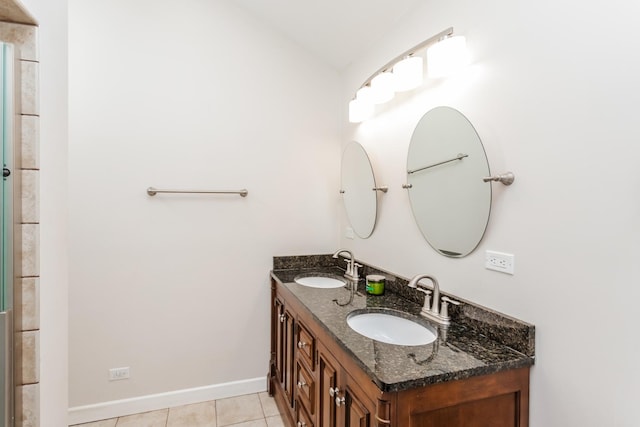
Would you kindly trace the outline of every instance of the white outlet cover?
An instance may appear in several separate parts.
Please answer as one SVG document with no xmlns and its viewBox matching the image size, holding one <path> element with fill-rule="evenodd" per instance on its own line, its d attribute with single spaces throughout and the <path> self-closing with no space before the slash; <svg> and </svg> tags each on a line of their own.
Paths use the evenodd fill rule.
<svg viewBox="0 0 640 427">
<path fill-rule="evenodd" d="M 109 369 L 109 380 L 112 381 L 127 379 L 131 376 L 130 375 L 129 367 L 123 367 L 121 368 L 115 368 Z"/>
<path fill-rule="evenodd" d="M 515 255 L 501 252 L 487 250 L 485 258 L 485 265 L 486 269 L 497 271 L 513 275 L 515 270 Z"/>
</svg>

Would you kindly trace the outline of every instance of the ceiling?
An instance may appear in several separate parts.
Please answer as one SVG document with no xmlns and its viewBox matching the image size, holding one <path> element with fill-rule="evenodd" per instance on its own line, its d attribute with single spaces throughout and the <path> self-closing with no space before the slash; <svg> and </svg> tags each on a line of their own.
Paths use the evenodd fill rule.
<svg viewBox="0 0 640 427">
<path fill-rule="evenodd" d="M 338 70 L 344 69 L 355 55 L 374 40 L 378 40 L 403 16 L 421 0 L 325 0 L 321 1 L 301 0 L 234 0 L 234 4 L 238 5 L 261 20 L 290 38 Z"/>
</svg>

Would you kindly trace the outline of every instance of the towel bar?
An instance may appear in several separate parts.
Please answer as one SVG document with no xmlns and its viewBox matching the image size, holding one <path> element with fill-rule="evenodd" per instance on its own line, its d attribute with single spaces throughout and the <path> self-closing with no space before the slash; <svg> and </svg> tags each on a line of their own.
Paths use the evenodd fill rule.
<svg viewBox="0 0 640 427">
<path fill-rule="evenodd" d="M 153 187 L 149 187 L 146 191 L 149 196 L 154 196 L 158 193 L 177 193 L 200 194 L 238 194 L 242 197 L 246 197 L 248 193 L 248 190 L 244 189 L 233 191 L 218 191 L 196 190 L 177 190 L 157 189 Z"/>
</svg>

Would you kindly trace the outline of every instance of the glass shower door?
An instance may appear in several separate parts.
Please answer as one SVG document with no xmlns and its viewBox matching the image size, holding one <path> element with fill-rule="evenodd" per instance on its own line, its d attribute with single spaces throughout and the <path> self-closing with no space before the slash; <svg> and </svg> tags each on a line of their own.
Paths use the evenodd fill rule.
<svg viewBox="0 0 640 427">
<path fill-rule="evenodd" d="M 14 146 L 13 142 L 14 104 L 14 51 L 12 45 L 0 42 L 0 134 L 1 140 L 0 160 L 3 166 L 3 175 L 0 187 L 0 298 L 0 427 L 8 427 L 13 426 L 13 290 L 14 277 L 13 260 L 14 249 L 13 244 L 13 188 Z"/>
</svg>

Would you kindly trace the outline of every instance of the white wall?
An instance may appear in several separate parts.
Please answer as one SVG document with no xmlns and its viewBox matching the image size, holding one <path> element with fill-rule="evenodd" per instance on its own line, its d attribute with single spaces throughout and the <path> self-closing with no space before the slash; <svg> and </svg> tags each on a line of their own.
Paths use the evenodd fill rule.
<svg viewBox="0 0 640 427">
<path fill-rule="evenodd" d="M 191 1 L 192 10 L 167 10 L 149 2 L 137 2 L 147 9 L 122 2 L 73 1 L 71 11 L 72 56 L 71 237 L 73 262 L 71 296 L 71 406 L 265 374 L 266 350 L 267 272 L 272 254 L 319 252 L 332 248 L 337 227 L 325 212 L 334 212 L 338 169 L 333 112 L 343 108 L 361 81 L 395 54 L 451 25 L 467 37 L 474 61 L 467 74 L 446 81 L 428 83 L 423 90 L 401 97 L 366 124 L 346 127 L 342 140 L 358 139 L 370 152 L 379 182 L 392 188 L 383 198 L 377 228 L 370 240 L 342 241 L 361 259 L 407 276 L 420 272 L 434 273 L 447 291 L 532 322 L 537 326 L 537 362 L 532 372 L 531 427 L 634 425 L 632 403 L 638 379 L 631 326 L 637 297 L 640 204 L 636 193 L 640 175 L 636 165 L 638 132 L 633 111 L 638 102 L 637 40 L 632 33 L 639 7 L 628 2 L 476 2 L 458 0 L 419 7 L 346 72 L 342 106 L 334 106 L 329 92 L 337 84 L 325 69 L 300 51 L 230 8 Z M 493 171 L 514 170 L 517 182 L 508 189 L 495 186 L 490 227 L 478 250 L 463 260 L 440 257 L 419 236 L 403 189 L 405 155 L 413 128 L 422 114 L 436 105 L 450 105 L 462 111 L 475 126 L 484 142 Z M 43 396 L 47 385 L 47 362 L 62 357 L 64 304 L 50 297 L 65 298 L 64 273 L 58 270 L 59 283 L 46 290 L 46 265 L 53 275 L 54 259 L 65 259 L 53 238 L 66 229 L 57 212 L 64 204 L 63 169 L 44 169 L 47 161 L 64 163 L 63 120 L 49 126 L 50 145 L 43 149 L 42 222 L 42 256 L 43 322 L 59 332 L 61 348 L 48 341 L 43 327 Z M 248 199 L 146 198 L 144 189 L 148 186 L 248 187 Z M 486 248 L 515 253 L 516 273 L 513 277 L 488 271 L 481 266 Z M 133 377 L 128 382 L 106 383 L 107 368 L 131 365 Z M 36 9 L 57 7 L 50 1 L 24 0 L 42 25 L 41 45 L 47 22 Z M 230 84 L 208 88 L 195 85 L 222 73 Z M 42 406 L 50 415 L 65 396 L 49 394 Z M 168 125 L 169 110 L 159 102 L 170 93 L 175 106 L 176 121 Z M 168 92 L 171 72 L 179 75 L 181 92 Z M 228 370 L 228 356 L 248 367 L 241 372 Z M 250 126 L 237 119 L 246 106 L 254 117 Z M 238 325 L 228 321 L 243 309 L 250 311 Z M 161 61 L 175 57 L 185 65 L 180 70 Z M 43 73 L 43 94 L 54 89 Z M 65 99 L 50 92 L 49 106 Z M 322 165 L 313 174 L 311 159 Z M 299 203 L 285 204 L 291 194 Z M 315 102 L 302 99 L 301 89 Z M 52 118 L 64 110 L 49 110 Z"/>
<path fill-rule="evenodd" d="M 357 139 L 370 153 L 379 184 L 390 186 L 389 194 L 382 196 L 378 226 L 369 240 L 342 240 L 342 244 L 354 250 L 356 257 L 407 277 L 424 272 L 435 274 L 444 290 L 536 324 L 537 361 L 531 376 L 531 427 L 591 426 L 635 426 L 637 387 L 640 383 L 636 339 L 640 243 L 640 169 L 638 165 L 640 131 L 637 124 L 637 106 L 640 99 L 640 62 L 637 57 L 640 41 L 634 31 L 640 6 L 627 2 L 536 1 L 532 2 L 454 0 L 450 2 L 426 2 L 353 63 L 345 75 L 344 107 L 363 80 L 388 59 L 449 26 L 466 37 L 474 62 L 463 74 L 445 81 L 428 82 L 422 89 L 396 98 L 390 105 L 378 108 L 375 118 L 360 125 L 345 124 L 342 143 Z M 406 155 L 412 132 L 421 115 L 437 105 L 449 105 L 461 111 L 474 124 L 486 148 L 492 172 L 514 171 L 517 181 L 509 188 L 495 183 L 490 225 L 478 250 L 463 259 L 450 259 L 438 255 L 422 238 L 414 222 L 406 192 L 400 188 L 405 181 Z M 516 273 L 512 276 L 483 269 L 483 255 L 489 249 L 516 254 Z"/>
<path fill-rule="evenodd" d="M 225 1 L 191 0 L 177 2 L 73 0 L 69 4 L 70 49 L 70 311 L 70 407 L 267 376 L 269 353 L 269 273 L 273 255 L 328 252 L 336 247 L 339 225 L 339 75 L 284 38 Z M 145 190 L 149 188 L 249 189 L 249 197 L 162 195 L 148 197 Z M 130 380 L 107 382 L 108 368 L 130 366 Z"/>
<path fill-rule="evenodd" d="M 40 426 L 45 427 L 58 427 L 67 425 L 68 389 L 67 365 L 68 351 L 68 280 L 67 249 L 67 57 L 67 0 L 22 0 L 26 8 L 38 22 L 40 70 L 39 86 L 40 98 L 40 225 L 40 347 Z"/>
</svg>

